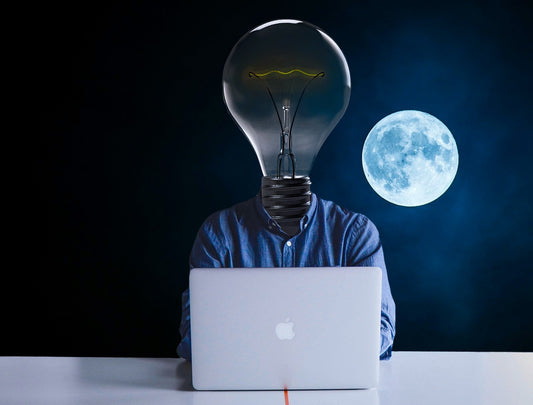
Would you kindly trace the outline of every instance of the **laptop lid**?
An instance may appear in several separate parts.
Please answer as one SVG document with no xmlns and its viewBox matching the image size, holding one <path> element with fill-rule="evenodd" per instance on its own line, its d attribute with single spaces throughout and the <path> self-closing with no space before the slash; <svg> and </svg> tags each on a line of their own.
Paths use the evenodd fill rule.
<svg viewBox="0 0 533 405">
<path fill-rule="evenodd" d="M 193 269 L 190 274 L 191 341 L 192 357 L 192 381 L 195 389 L 204 390 L 325 389 L 368 388 L 377 386 L 379 369 L 381 294 L 381 269 L 374 267 L 323 267 L 317 268 L 232 268 Z"/>
</svg>

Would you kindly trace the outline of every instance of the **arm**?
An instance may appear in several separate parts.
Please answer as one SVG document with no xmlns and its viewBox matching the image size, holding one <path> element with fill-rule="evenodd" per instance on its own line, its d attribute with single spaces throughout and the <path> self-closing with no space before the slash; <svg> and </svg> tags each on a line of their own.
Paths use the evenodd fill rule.
<svg viewBox="0 0 533 405">
<path fill-rule="evenodd" d="M 191 349 L 190 326 L 190 310 L 189 289 L 187 288 L 182 294 L 181 300 L 182 312 L 180 325 L 179 330 L 181 336 L 181 340 L 177 347 L 177 352 L 178 356 L 184 358 L 189 361 L 191 361 Z"/>
<path fill-rule="evenodd" d="M 392 352 L 392 347 L 395 334 L 395 303 L 392 296 L 387 274 L 383 251 L 378 231 L 374 224 L 367 218 L 363 216 L 359 226 L 354 227 L 350 246 L 351 252 L 348 253 L 350 259 L 348 265 L 353 266 L 369 266 L 382 268 L 382 292 L 381 315 L 381 341 L 380 360 L 390 359 Z"/>
<path fill-rule="evenodd" d="M 223 267 L 224 257 L 225 250 L 206 221 L 202 226 L 198 233 L 192 248 L 190 258 L 190 269 L 197 268 L 212 268 Z M 179 331 L 182 339 L 177 348 L 177 355 L 191 362 L 191 347 L 190 324 L 190 305 L 189 288 L 182 293 L 181 303 L 182 313 Z"/>
</svg>

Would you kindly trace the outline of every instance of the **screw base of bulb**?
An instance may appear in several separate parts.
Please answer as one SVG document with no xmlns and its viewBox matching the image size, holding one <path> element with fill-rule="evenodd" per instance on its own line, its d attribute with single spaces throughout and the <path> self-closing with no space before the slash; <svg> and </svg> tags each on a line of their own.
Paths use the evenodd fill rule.
<svg viewBox="0 0 533 405">
<path fill-rule="evenodd" d="M 300 232 L 300 221 L 307 212 L 311 203 L 311 192 L 310 190 L 311 182 L 309 177 L 284 178 L 270 177 L 266 176 L 262 178 L 261 193 L 262 202 L 263 206 L 268 213 L 278 224 L 283 231 L 290 236 L 293 236 Z"/>
</svg>

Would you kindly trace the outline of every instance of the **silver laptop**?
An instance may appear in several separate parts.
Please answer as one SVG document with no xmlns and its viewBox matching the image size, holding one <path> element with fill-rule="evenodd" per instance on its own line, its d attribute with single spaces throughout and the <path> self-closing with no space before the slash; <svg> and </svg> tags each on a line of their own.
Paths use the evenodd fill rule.
<svg viewBox="0 0 533 405">
<path fill-rule="evenodd" d="M 193 269 L 190 274 L 190 290 L 192 377 L 193 387 L 198 390 L 272 390 L 295 389 L 348 389 L 376 387 L 378 383 L 380 340 L 381 286 L 381 270 L 376 267 L 319 267 L 315 268 L 237 268 Z"/>
</svg>

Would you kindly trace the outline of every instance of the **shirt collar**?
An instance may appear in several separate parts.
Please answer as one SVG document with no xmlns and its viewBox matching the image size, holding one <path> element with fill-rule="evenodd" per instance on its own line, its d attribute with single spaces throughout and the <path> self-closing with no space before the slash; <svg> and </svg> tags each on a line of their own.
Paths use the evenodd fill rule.
<svg viewBox="0 0 533 405">
<path fill-rule="evenodd" d="M 262 204 L 260 191 L 255 198 L 255 203 L 257 212 L 263 223 L 269 228 L 274 227 L 279 228 L 278 224 L 272 219 L 268 213 L 264 208 Z M 303 230 L 311 221 L 316 211 L 317 203 L 317 197 L 315 193 L 311 193 L 311 200 L 309 208 L 307 212 L 300 221 L 300 229 Z"/>
</svg>

